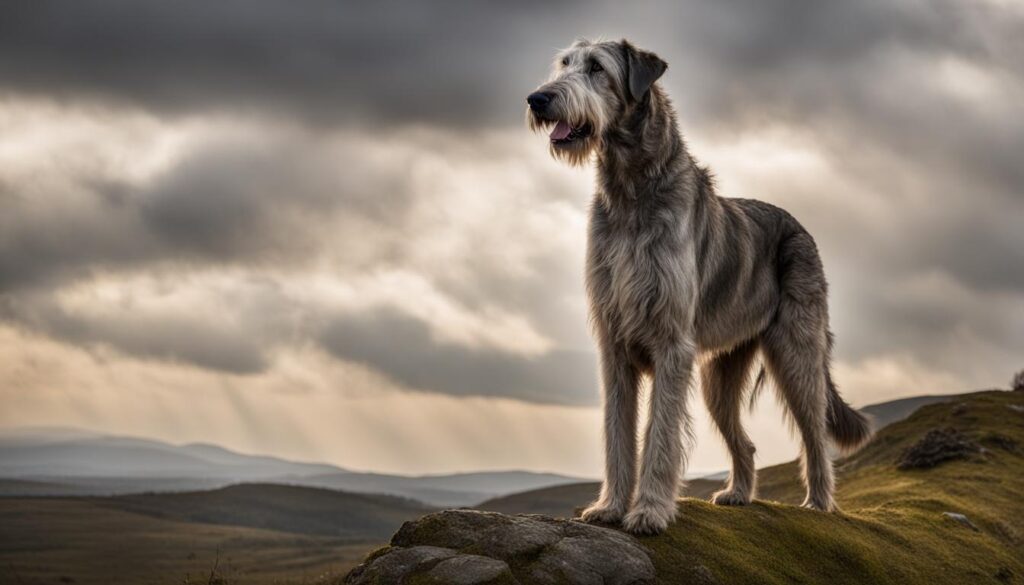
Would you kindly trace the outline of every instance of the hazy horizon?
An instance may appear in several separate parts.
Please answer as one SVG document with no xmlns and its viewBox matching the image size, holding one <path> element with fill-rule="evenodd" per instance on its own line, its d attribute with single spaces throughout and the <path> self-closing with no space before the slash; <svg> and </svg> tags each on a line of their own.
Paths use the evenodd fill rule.
<svg viewBox="0 0 1024 585">
<path fill-rule="evenodd" d="M 389 473 L 416 474 L 505 469 L 539 470 L 591 478 L 601 476 L 600 403 L 582 285 L 583 247 L 592 171 L 559 165 L 523 123 L 524 97 L 545 77 L 553 53 L 577 37 L 629 38 L 670 63 L 662 82 L 675 104 L 691 153 L 714 171 L 721 195 L 759 198 L 790 210 L 816 238 L 828 276 L 838 385 L 854 407 L 906 397 L 1006 386 L 1024 356 L 1024 5 L 1007 1 L 814 3 L 707 2 L 565 3 L 547 5 L 540 19 L 534 3 L 398 2 L 292 4 L 261 1 L 144 4 L 123 1 L 30 3 L 7 7 L 0 22 L 0 368 L 0 427 L 67 426 L 178 443 L 210 443 L 238 451 Z M 748 417 L 760 467 L 792 459 L 799 451 L 769 390 Z M 724 470 L 729 460 L 695 387 L 690 398 L 698 439 L 690 459 L 691 472 Z"/>
</svg>

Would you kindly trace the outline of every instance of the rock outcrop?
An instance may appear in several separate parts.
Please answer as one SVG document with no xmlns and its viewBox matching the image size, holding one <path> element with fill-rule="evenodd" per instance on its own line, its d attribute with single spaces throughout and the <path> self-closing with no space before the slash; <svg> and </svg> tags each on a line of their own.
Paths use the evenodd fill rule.
<svg viewBox="0 0 1024 585">
<path fill-rule="evenodd" d="M 934 467 L 944 462 L 959 459 L 966 459 L 971 455 L 980 451 L 980 447 L 954 428 L 930 430 L 922 439 L 903 452 L 896 466 L 901 470 L 924 469 Z"/>
<path fill-rule="evenodd" d="M 418 520 L 405 523 L 392 539 L 390 545 L 374 554 L 347 576 L 344 583 L 352 585 L 370 585 L 390 583 L 448 583 L 466 585 L 511 585 L 516 584 L 547 585 L 641 585 L 655 583 L 655 570 L 648 553 L 635 539 L 624 533 L 575 521 L 534 515 L 510 516 L 496 513 L 467 510 L 454 510 L 428 515 Z"/>
</svg>

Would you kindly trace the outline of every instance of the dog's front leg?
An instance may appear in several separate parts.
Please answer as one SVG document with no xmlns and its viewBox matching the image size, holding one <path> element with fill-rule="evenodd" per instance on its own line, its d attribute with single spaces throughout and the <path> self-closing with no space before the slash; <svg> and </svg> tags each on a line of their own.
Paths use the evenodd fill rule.
<svg viewBox="0 0 1024 585">
<path fill-rule="evenodd" d="M 620 345 L 609 341 L 601 341 L 601 368 L 604 405 L 605 477 L 599 498 L 582 513 L 582 520 L 609 523 L 616 523 L 622 520 L 629 507 L 636 484 L 637 437 L 636 432 L 639 373 Z"/>
<path fill-rule="evenodd" d="M 623 520 L 624 529 L 637 534 L 654 534 L 662 532 L 675 517 L 680 476 L 684 455 L 682 430 L 691 435 L 689 418 L 686 409 L 694 352 L 693 343 L 688 340 L 664 347 L 654 358 L 654 376 L 649 417 L 645 438 L 637 498 L 632 508 Z"/>
</svg>

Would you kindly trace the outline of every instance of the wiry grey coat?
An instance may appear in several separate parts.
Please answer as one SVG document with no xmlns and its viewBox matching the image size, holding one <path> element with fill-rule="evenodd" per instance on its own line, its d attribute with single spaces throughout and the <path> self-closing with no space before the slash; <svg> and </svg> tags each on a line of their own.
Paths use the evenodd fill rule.
<svg viewBox="0 0 1024 585">
<path fill-rule="evenodd" d="M 600 352 L 605 414 L 606 474 L 600 499 L 584 512 L 583 519 L 621 523 L 633 533 L 661 532 L 675 516 L 678 484 L 684 465 L 682 434 L 691 434 L 686 405 L 693 364 L 699 360 L 705 401 L 734 459 L 728 485 L 712 498 L 717 504 L 746 504 L 755 491 L 754 447 L 739 422 L 755 356 L 760 355 L 803 440 L 803 474 L 807 488 L 805 505 L 822 510 L 835 509 L 833 471 L 826 444 L 829 435 L 845 450 L 859 446 L 869 435 L 867 421 L 841 400 L 829 373 L 831 338 L 828 328 L 827 287 L 815 241 L 788 212 L 758 200 L 718 198 L 709 172 L 689 156 L 668 98 L 657 82 L 667 66 L 660 58 L 627 42 L 577 42 L 558 56 L 551 80 L 529 97 L 528 123 L 535 129 L 551 128 L 551 154 L 576 165 L 597 161 L 597 191 L 592 202 L 587 253 L 586 281 L 595 336 Z M 650 412 L 638 469 L 637 426 L 639 381 L 647 374 L 653 378 Z"/>
</svg>

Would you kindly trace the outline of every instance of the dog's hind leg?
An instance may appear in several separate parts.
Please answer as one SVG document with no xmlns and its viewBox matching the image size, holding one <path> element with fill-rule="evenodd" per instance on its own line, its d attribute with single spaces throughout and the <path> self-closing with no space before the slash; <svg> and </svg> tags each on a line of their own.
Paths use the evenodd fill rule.
<svg viewBox="0 0 1024 585">
<path fill-rule="evenodd" d="M 823 360 L 820 352 L 813 341 L 804 339 L 789 326 L 772 326 L 764 337 L 764 349 L 769 369 L 804 443 L 801 458 L 803 478 L 807 491 L 804 506 L 829 511 L 836 507 L 833 498 L 834 484 L 832 464 L 827 451 L 826 419 L 827 411 L 826 387 Z"/>
<path fill-rule="evenodd" d="M 802 468 L 807 494 L 804 506 L 828 511 L 835 510 L 833 468 L 828 453 L 828 387 L 826 377 L 828 342 L 827 286 L 813 240 L 805 233 L 798 233 L 789 239 L 780 253 L 780 268 L 782 272 L 780 302 L 776 316 L 762 336 L 762 348 L 768 368 L 803 440 Z"/>
<path fill-rule="evenodd" d="M 732 468 L 726 487 L 712 495 L 712 503 L 723 505 L 744 505 L 750 502 L 755 493 L 756 471 L 754 465 L 754 446 L 742 427 L 741 414 L 744 391 L 748 385 L 749 371 L 757 351 L 758 341 L 750 340 L 725 353 L 716 356 L 703 365 L 701 370 L 704 399 L 712 418 L 722 435 L 731 454 Z"/>
</svg>

